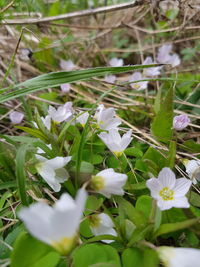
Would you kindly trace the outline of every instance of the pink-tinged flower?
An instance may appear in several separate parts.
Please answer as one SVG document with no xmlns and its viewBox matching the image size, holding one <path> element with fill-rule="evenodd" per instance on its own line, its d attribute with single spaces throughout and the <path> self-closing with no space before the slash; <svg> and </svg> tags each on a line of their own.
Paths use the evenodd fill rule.
<svg viewBox="0 0 200 267">
<path fill-rule="evenodd" d="M 72 102 L 68 102 L 61 106 L 57 109 L 51 106 L 49 106 L 48 113 L 52 120 L 58 123 L 60 123 L 64 121 L 68 121 L 72 119 L 73 115 L 73 111 L 74 113 L 72 106 Z"/>
<path fill-rule="evenodd" d="M 60 87 L 62 92 L 65 93 L 69 93 L 70 91 L 70 84 L 68 83 L 64 84 L 63 83 Z"/>
<path fill-rule="evenodd" d="M 14 124 L 20 124 L 22 121 L 24 117 L 24 114 L 20 112 L 14 111 L 9 114 L 10 121 Z"/>
<path fill-rule="evenodd" d="M 158 178 L 152 178 L 148 180 L 147 180 L 146 184 L 148 188 L 149 188 L 151 192 L 151 196 L 157 201 L 157 204 L 161 211 L 162 210 L 167 210 L 173 207 L 182 208 L 187 208 L 190 206 L 188 202 L 188 200 L 185 196 L 191 186 L 192 182 L 189 179 L 183 178 L 176 179 L 175 174 L 168 168 L 163 168 L 160 172 L 158 176 Z"/>
<path fill-rule="evenodd" d="M 82 113 L 84 112 L 80 112 L 77 118 L 76 119 L 76 123 L 79 123 L 83 126 L 81 127 L 85 127 L 85 123 L 86 124 L 89 117 L 89 113 L 87 112 Z"/>
<path fill-rule="evenodd" d="M 196 183 L 200 181 L 200 160 L 190 160 L 184 159 L 183 162 L 184 166 L 185 164 L 186 172 L 189 176 L 193 184 L 198 184 Z"/>
<path fill-rule="evenodd" d="M 157 66 L 159 67 L 153 67 L 144 69 L 143 72 L 144 76 L 148 77 L 152 77 L 155 76 L 160 75 L 160 71 L 162 68 L 162 66 Z M 157 63 L 153 62 L 152 57 L 147 57 L 144 61 L 142 65 L 148 65 L 155 64 Z"/>
<path fill-rule="evenodd" d="M 143 90 L 147 88 L 148 82 L 149 81 L 145 81 L 137 82 L 135 81 L 145 79 L 140 72 L 136 72 L 132 74 L 129 78 L 130 86 L 134 89 L 139 90 Z M 134 82 L 135 83 L 132 83 L 130 82 Z"/>
<path fill-rule="evenodd" d="M 114 75 L 109 75 L 105 76 L 105 77 L 104 81 L 110 83 L 114 83 L 116 80 L 116 76 Z"/>
<path fill-rule="evenodd" d="M 94 117 L 96 119 L 98 127 L 103 130 L 117 129 L 118 127 L 121 123 L 121 119 L 116 117 L 115 109 L 113 108 L 105 108 L 103 104 L 99 105 L 95 114 Z"/>
<path fill-rule="evenodd" d="M 171 53 L 172 49 L 172 45 L 164 45 L 158 49 L 157 60 L 158 63 L 165 64 L 171 64 L 173 68 L 174 67 L 180 65 L 181 62 L 179 57 L 178 54 L 174 53 L 173 54 Z"/>
<path fill-rule="evenodd" d="M 109 65 L 112 67 L 119 67 L 123 66 L 124 62 L 123 63 L 123 59 L 113 58 L 109 61 Z"/>
<path fill-rule="evenodd" d="M 185 114 L 181 114 L 183 115 L 176 116 L 174 117 L 173 122 L 173 128 L 179 131 L 182 130 L 187 127 L 190 122 L 190 121 L 189 117 Z"/>
<path fill-rule="evenodd" d="M 64 60 L 61 59 L 60 62 L 60 68 L 63 70 L 69 71 L 73 70 L 76 66 L 75 65 L 71 60 L 66 60 L 68 61 Z"/>
</svg>

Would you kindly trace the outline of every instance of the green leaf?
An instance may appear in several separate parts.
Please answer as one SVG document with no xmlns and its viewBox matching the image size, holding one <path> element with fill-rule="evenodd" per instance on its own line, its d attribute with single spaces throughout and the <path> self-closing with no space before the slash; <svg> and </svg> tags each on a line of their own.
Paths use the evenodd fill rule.
<svg viewBox="0 0 200 267">
<path fill-rule="evenodd" d="M 55 267 L 58 262 L 60 257 L 58 253 L 54 252 L 51 247 L 35 239 L 28 234 L 26 233 L 22 233 L 17 239 L 14 245 L 14 248 L 11 255 L 11 267 Z"/>
<path fill-rule="evenodd" d="M 196 207 L 200 207 L 200 195 L 198 193 L 191 191 L 190 194 L 190 198 L 189 199 L 191 204 Z"/>
<path fill-rule="evenodd" d="M 124 199 L 125 198 L 115 196 L 115 198 L 118 204 L 123 208 L 125 213 L 128 217 L 138 228 L 142 228 L 146 225 L 147 221 L 145 217 L 144 217 L 142 212 L 137 210 L 131 203 Z"/>
<path fill-rule="evenodd" d="M 162 88 L 160 88 L 157 93 L 154 104 L 154 110 L 156 114 L 159 112 L 161 105 L 161 100 L 162 92 Z"/>
<path fill-rule="evenodd" d="M 131 148 L 127 148 L 124 152 L 126 155 L 131 156 L 138 157 L 142 157 L 143 156 L 143 152 L 139 149 L 135 147 L 129 147 Z"/>
<path fill-rule="evenodd" d="M 121 266 L 119 256 L 116 250 L 112 247 L 108 245 L 92 244 L 87 244 L 78 249 L 76 249 L 72 255 L 73 261 L 73 266 L 76 267 L 86 267 L 90 266 L 90 267 L 94 266 L 103 267 L 111 267 L 116 266 L 114 267 L 119 267 Z"/>
<path fill-rule="evenodd" d="M 100 76 L 104 76 L 110 74 L 114 74 L 126 72 L 150 67 L 155 66 L 155 64 L 151 65 L 136 65 L 132 66 L 114 67 L 101 67 L 82 70 L 71 71 L 53 72 L 48 74 L 44 74 L 34 78 L 28 80 L 17 85 L 12 87 L 13 90 L 5 94 L 0 96 L 0 103 L 3 103 L 9 100 L 41 90 L 54 87 L 60 86 L 61 84 L 74 82 Z M 0 90 L 1 93 L 11 88 L 7 88 Z"/>
<path fill-rule="evenodd" d="M 155 250 L 148 248 L 144 250 L 143 255 L 143 267 L 158 267 L 159 265 L 159 259 L 158 254 Z"/>
<path fill-rule="evenodd" d="M 85 212 L 83 212 L 87 215 L 88 215 L 94 212 L 99 209 L 103 202 L 103 198 L 98 198 L 95 196 L 91 195 L 89 196 L 88 196 L 85 208 Z"/>
<path fill-rule="evenodd" d="M 124 251 L 122 254 L 122 266 L 125 267 L 144 267 L 143 264 L 143 259 L 142 261 L 143 256 L 141 251 L 137 248 L 129 248 L 125 250 Z"/>
<path fill-rule="evenodd" d="M 19 148 L 16 155 L 16 175 L 19 192 L 22 204 L 24 205 L 28 205 L 28 204 L 26 196 L 26 181 L 25 164 L 25 159 L 27 151 L 29 148 L 29 144 L 25 144 L 20 147 Z"/>
<path fill-rule="evenodd" d="M 48 139 L 47 138 L 41 131 L 37 129 L 33 129 L 28 127 L 20 126 L 14 126 L 17 128 L 23 130 L 23 131 L 28 133 L 31 134 L 31 135 L 36 137 L 47 143 L 48 143 Z"/>
<path fill-rule="evenodd" d="M 169 141 L 172 137 L 173 129 L 172 130 L 173 116 L 173 88 L 170 88 L 167 93 L 167 94 L 160 107 L 160 109 L 156 115 L 151 126 L 151 130 L 154 136 L 159 140 L 165 142 Z"/>
<path fill-rule="evenodd" d="M 183 149 L 187 151 L 189 150 L 194 153 L 199 153 L 200 151 L 200 144 L 197 143 L 193 140 L 188 140 L 184 142 L 183 145 L 180 146 L 184 148 Z"/>
<path fill-rule="evenodd" d="M 170 168 L 173 169 L 174 167 L 176 155 L 176 142 L 174 141 L 170 141 L 168 156 L 166 160 L 166 162 L 165 166 Z"/>
<path fill-rule="evenodd" d="M 199 219 L 195 219 L 197 218 L 193 219 L 190 219 L 182 222 L 172 223 L 162 224 L 159 228 L 155 233 L 155 237 L 159 237 L 158 236 L 172 232 L 173 232 L 187 228 L 197 223 L 199 223 Z"/>
<path fill-rule="evenodd" d="M 147 219 L 148 219 L 151 211 L 152 205 L 152 198 L 149 196 L 148 196 L 142 195 L 144 196 L 140 196 L 137 200 L 135 207 L 138 211 L 140 211 L 144 214 Z"/>
<path fill-rule="evenodd" d="M 148 168 L 149 172 L 153 173 L 156 176 L 163 167 L 165 167 L 166 160 L 164 156 L 158 151 L 155 149 L 151 147 L 150 146 L 144 155 L 142 159 L 146 164 Z"/>
</svg>

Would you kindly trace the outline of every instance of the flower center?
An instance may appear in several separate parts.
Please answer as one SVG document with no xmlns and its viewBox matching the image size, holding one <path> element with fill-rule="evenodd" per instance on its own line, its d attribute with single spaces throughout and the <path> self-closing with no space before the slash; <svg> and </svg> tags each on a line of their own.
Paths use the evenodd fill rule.
<svg viewBox="0 0 200 267">
<path fill-rule="evenodd" d="M 163 200 L 168 201 L 169 200 L 173 200 L 174 198 L 174 191 L 168 188 L 169 187 L 164 187 L 159 193 Z"/>
<path fill-rule="evenodd" d="M 61 239 L 58 241 L 52 241 L 51 244 L 59 253 L 63 255 L 67 255 L 71 250 L 73 247 L 76 237 L 77 236 L 75 236 L 68 238 L 69 237 L 65 237 Z"/>
<path fill-rule="evenodd" d="M 96 191 L 98 191 L 104 188 L 105 187 L 104 178 L 100 176 L 92 176 L 91 185 L 92 188 Z"/>
<path fill-rule="evenodd" d="M 90 217 L 89 215 L 89 220 L 91 227 L 96 228 L 100 225 L 100 219 L 98 215 L 91 215 Z"/>
<path fill-rule="evenodd" d="M 124 151 L 113 151 L 113 153 L 114 153 L 116 157 L 118 157 L 122 156 L 123 152 Z"/>
</svg>

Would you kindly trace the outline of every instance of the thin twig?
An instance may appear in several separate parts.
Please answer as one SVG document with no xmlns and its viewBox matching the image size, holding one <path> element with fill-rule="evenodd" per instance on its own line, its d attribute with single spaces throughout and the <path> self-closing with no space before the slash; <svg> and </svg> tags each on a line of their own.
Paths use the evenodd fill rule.
<svg viewBox="0 0 200 267">
<path fill-rule="evenodd" d="M 83 10 L 55 16 L 40 18 L 17 19 L 17 20 L 5 20 L 1 23 L 7 25 L 17 25 L 36 24 L 43 23 L 47 22 L 61 20 L 63 19 L 76 18 L 91 15 L 99 14 L 102 13 L 111 12 L 119 10 L 131 8 L 141 5 L 147 4 L 150 1 L 144 0 L 135 0 L 131 2 L 133 3 L 125 3 L 113 5 L 91 9 Z"/>
</svg>

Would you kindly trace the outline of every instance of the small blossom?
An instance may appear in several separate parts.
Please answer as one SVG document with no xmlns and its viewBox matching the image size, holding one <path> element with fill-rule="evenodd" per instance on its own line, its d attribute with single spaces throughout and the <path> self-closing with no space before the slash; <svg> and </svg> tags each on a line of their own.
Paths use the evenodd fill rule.
<svg viewBox="0 0 200 267">
<path fill-rule="evenodd" d="M 103 213 L 99 214 L 97 214 L 89 216 L 89 218 L 90 228 L 92 232 L 95 236 L 104 235 L 108 235 L 117 236 L 117 234 L 114 228 L 113 229 L 114 225 L 111 219 L 107 214 Z M 102 242 L 107 243 L 111 243 L 115 240 L 102 240 Z"/>
<path fill-rule="evenodd" d="M 158 178 L 153 178 L 149 179 L 146 183 L 147 187 L 150 189 L 152 197 L 157 200 L 157 204 L 160 209 L 161 210 L 165 210 L 169 209 L 173 207 L 182 208 L 188 208 L 189 204 L 187 199 L 185 195 L 188 191 L 191 185 L 191 181 L 189 179 L 183 178 L 176 179 L 175 174 L 168 168 L 163 168 L 160 172 L 158 176 Z"/>
<path fill-rule="evenodd" d="M 103 132 L 98 135 L 101 139 L 114 154 L 118 157 L 122 155 L 124 150 L 126 149 L 131 142 L 132 140 L 131 133 L 132 135 L 132 130 L 130 130 L 121 137 L 117 129 L 110 129 L 108 133 L 104 132 Z"/>
<path fill-rule="evenodd" d="M 71 60 L 66 60 L 68 61 L 64 60 L 61 59 L 60 62 L 60 68 L 63 70 L 69 71 L 73 70 L 76 66 L 75 65 Z"/>
<path fill-rule="evenodd" d="M 116 114 L 114 108 L 105 108 L 103 104 L 99 105 L 95 114 L 94 117 L 97 121 L 97 125 L 98 125 L 100 129 L 106 130 L 115 129 L 121 124 L 121 120 L 118 118 L 116 118 Z"/>
<path fill-rule="evenodd" d="M 116 76 L 114 75 L 106 75 L 104 81 L 110 83 L 114 83 L 116 80 Z"/>
<path fill-rule="evenodd" d="M 164 265 L 164 266 L 169 267 L 199 267 L 200 265 L 199 261 L 200 257 L 200 251 L 199 249 L 189 248 L 179 248 L 163 246 L 164 247 L 158 247 L 157 250 L 158 254 Z"/>
<path fill-rule="evenodd" d="M 144 76 L 149 77 L 157 76 L 160 75 L 160 71 L 162 68 L 162 66 L 157 66 L 159 67 L 155 67 L 147 68 L 143 70 Z M 144 61 L 142 65 L 148 65 L 155 64 L 155 61 L 154 63 L 151 57 L 147 57 Z"/>
<path fill-rule="evenodd" d="M 22 208 L 19 213 L 19 217 L 24 223 L 29 232 L 36 238 L 43 242 L 48 244 L 53 247 L 59 252 L 64 255 L 68 254 L 72 250 L 73 246 L 77 239 L 77 233 L 87 197 L 87 193 L 83 188 L 78 191 L 75 201 L 69 194 L 65 193 L 63 194 L 53 207 L 41 202 L 33 204 L 28 207 Z"/>
<path fill-rule="evenodd" d="M 112 67 L 119 67 L 123 66 L 124 62 L 123 63 L 123 59 L 113 58 L 109 61 L 109 65 Z"/>
<path fill-rule="evenodd" d="M 68 121 L 72 119 L 73 111 L 72 104 L 71 102 L 67 102 L 67 103 L 63 105 L 56 110 L 54 107 L 50 106 L 49 107 L 48 113 L 49 115 L 52 119 L 54 121 L 58 123 L 65 121 Z"/>
<path fill-rule="evenodd" d="M 9 114 L 10 121 L 14 124 L 20 124 L 22 121 L 24 117 L 24 114 L 20 112 L 14 111 Z"/>
<path fill-rule="evenodd" d="M 79 117 L 76 118 L 76 122 L 81 124 L 83 128 L 84 126 L 85 128 L 85 125 L 89 117 L 89 113 L 87 112 L 83 112 L 85 113 L 80 112 L 79 114 L 82 114 L 77 116 Z"/>
<path fill-rule="evenodd" d="M 112 197 L 110 196 L 113 195 L 122 195 L 124 194 L 124 190 L 122 189 L 125 184 L 127 179 L 127 175 L 115 172 L 112 168 L 109 168 L 98 173 L 94 176 L 92 176 L 91 182 L 91 186 L 94 190 L 108 198 Z"/>
<path fill-rule="evenodd" d="M 180 65 L 181 62 L 179 57 L 178 54 L 173 54 L 171 53 L 172 47 L 172 45 L 163 45 L 163 46 L 159 48 L 157 57 L 157 61 L 160 63 L 165 64 L 171 64 L 173 68 L 174 67 Z"/>
<path fill-rule="evenodd" d="M 70 84 L 68 83 L 64 83 L 66 84 L 62 84 L 60 87 L 62 92 L 65 93 L 69 93 L 70 91 Z"/>
<path fill-rule="evenodd" d="M 174 117 L 173 122 L 173 128 L 179 131 L 182 130 L 187 127 L 190 122 L 190 121 L 189 117 L 185 114 L 181 114 L 183 115 L 176 116 Z"/>
<path fill-rule="evenodd" d="M 179 1 L 177 0 L 166 0 L 159 2 L 159 6 L 161 10 L 161 12 L 165 15 L 167 12 L 172 10 L 178 12 L 179 10 Z"/>
<path fill-rule="evenodd" d="M 128 83 L 129 82 L 130 82 L 130 86 L 134 89 L 139 90 L 143 90 L 147 88 L 148 82 L 148 81 L 135 82 L 135 81 L 145 79 L 140 72 L 136 72 L 134 73 L 130 76 L 129 77 Z M 133 82 L 135 83 L 132 83 Z"/>
<path fill-rule="evenodd" d="M 68 180 L 69 175 L 65 168 L 63 167 L 71 160 L 71 156 L 65 157 L 56 157 L 52 159 L 49 160 L 44 157 L 40 155 L 36 155 L 36 157 L 39 161 L 39 163 L 35 165 L 38 172 L 47 183 L 55 192 L 59 192 L 61 188 L 60 182 L 61 184 L 67 180 Z"/>
<path fill-rule="evenodd" d="M 194 184 L 196 184 L 198 180 L 199 182 L 200 180 L 200 160 L 184 160 L 184 162 L 183 162 L 186 168 L 186 171 L 193 183 Z"/>
<path fill-rule="evenodd" d="M 48 114 L 46 117 L 41 117 L 41 119 L 45 127 L 50 131 L 51 127 L 51 118 Z M 32 122 L 36 129 L 37 127 L 38 129 L 38 126 L 36 122 L 34 121 L 32 121 Z"/>
</svg>

